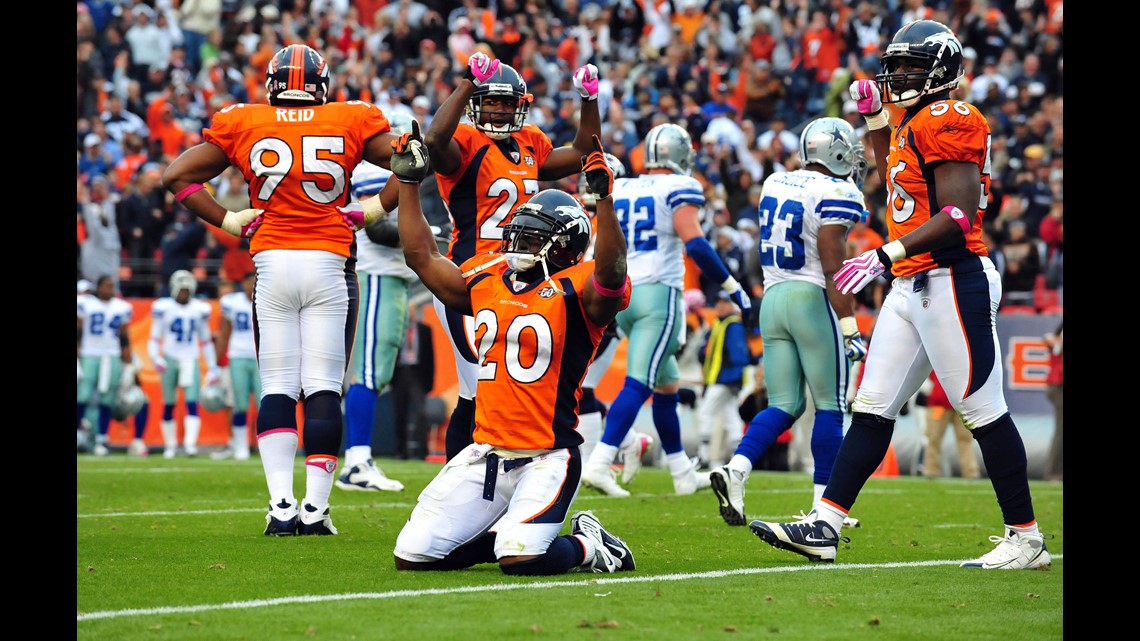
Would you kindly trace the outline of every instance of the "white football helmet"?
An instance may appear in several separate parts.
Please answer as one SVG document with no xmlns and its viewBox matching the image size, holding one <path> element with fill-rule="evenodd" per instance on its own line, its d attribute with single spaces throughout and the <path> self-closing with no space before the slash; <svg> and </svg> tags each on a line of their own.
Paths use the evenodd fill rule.
<svg viewBox="0 0 1140 641">
<path fill-rule="evenodd" d="M 196 294 L 197 280 L 189 270 L 177 270 L 171 276 L 169 284 L 171 297 L 177 297 L 182 290 L 189 290 L 191 298 Z"/>
<path fill-rule="evenodd" d="M 221 383 L 217 382 L 212 384 L 202 386 L 200 390 L 199 403 L 204 410 L 212 412 L 220 411 L 226 407 L 226 392 Z"/>
<path fill-rule="evenodd" d="M 665 123 L 652 128 L 647 135 L 644 142 L 644 164 L 647 169 L 660 168 L 667 168 L 677 174 L 690 175 L 694 163 L 695 153 L 690 134 L 682 127 L 672 123 Z"/>
<path fill-rule="evenodd" d="M 146 399 L 145 394 L 139 385 L 135 384 L 124 389 L 120 389 L 115 396 L 112 407 L 112 415 L 115 420 L 122 421 L 139 412 L 145 403 Z"/>
<path fill-rule="evenodd" d="M 858 137 L 852 126 L 844 119 L 833 117 L 822 117 L 807 124 L 801 133 L 799 155 L 801 165 L 820 164 L 836 176 L 846 178 L 851 176 L 856 166 L 856 145 Z"/>
</svg>

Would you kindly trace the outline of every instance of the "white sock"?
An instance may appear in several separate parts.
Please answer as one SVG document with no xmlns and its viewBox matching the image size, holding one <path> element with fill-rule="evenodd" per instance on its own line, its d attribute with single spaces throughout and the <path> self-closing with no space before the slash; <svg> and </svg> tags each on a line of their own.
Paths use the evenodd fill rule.
<svg viewBox="0 0 1140 641">
<path fill-rule="evenodd" d="M 841 530 L 844 518 L 848 515 L 840 511 L 836 508 L 827 503 L 820 501 L 814 504 L 813 509 L 818 519 L 827 522 L 837 533 Z"/>
<path fill-rule="evenodd" d="M 184 419 L 184 446 L 187 448 L 196 448 L 199 436 L 201 425 L 201 417 L 188 415 Z"/>
<path fill-rule="evenodd" d="M 639 434 L 636 430 L 631 427 L 626 433 L 621 442 L 619 446 L 619 449 L 628 447 L 632 446 L 636 438 L 638 438 Z"/>
<path fill-rule="evenodd" d="M 358 445 L 346 449 L 345 453 L 344 468 L 349 469 L 357 465 L 365 463 L 368 459 L 372 458 L 372 449 L 370 445 Z"/>
<path fill-rule="evenodd" d="M 293 490 L 294 466 L 298 443 L 298 433 L 291 431 L 280 431 L 259 436 L 258 446 L 270 496 L 273 502 L 284 498 L 291 503 L 296 503 Z"/>
<path fill-rule="evenodd" d="M 730 470 L 742 472 L 745 478 L 748 477 L 753 468 L 752 462 L 745 456 L 740 454 L 735 454 L 729 462 L 728 467 Z"/>
<path fill-rule="evenodd" d="M 608 467 L 616 460 L 618 452 L 618 448 L 600 441 L 595 447 L 586 464 L 585 469 L 596 467 Z"/>
<path fill-rule="evenodd" d="M 161 430 L 164 442 L 164 446 L 168 449 L 172 449 L 177 447 L 177 430 L 175 422 L 172 419 L 171 421 L 163 420 L 161 423 Z"/>
<path fill-rule="evenodd" d="M 306 459 L 305 467 L 306 473 L 306 491 L 304 501 L 317 509 L 317 513 L 323 512 L 329 505 L 329 499 L 336 474 L 336 458 L 331 456 L 311 456 Z M 327 465 L 329 459 L 333 461 L 333 465 Z M 329 467 L 333 468 L 330 473 Z"/>
<path fill-rule="evenodd" d="M 686 475 L 693 467 L 692 462 L 684 450 L 670 454 L 666 457 L 668 466 L 673 477 L 680 477 Z"/>
<path fill-rule="evenodd" d="M 813 486 L 813 499 L 812 504 L 813 506 L 817 504 L 821 501 L 826 485 L 815 483 Z"/>
</svg>

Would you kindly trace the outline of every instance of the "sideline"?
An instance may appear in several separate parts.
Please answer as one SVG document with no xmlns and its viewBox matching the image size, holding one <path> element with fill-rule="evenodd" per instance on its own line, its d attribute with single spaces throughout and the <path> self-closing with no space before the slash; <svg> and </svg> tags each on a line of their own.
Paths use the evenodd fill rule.
<svg viewBox="0 0 1140 641">
<path fill-rule="evenodd" d="M 329 595 L 305 595 L 283 598 L 185 606 L 103 611 L 77 614 L 77 623 L 85 621 L 142 616 L 227 610 L 251 609 L 284 605 L 356 600 L 380 600 L 441 595 L 512 591 L 521 589 L 578 587 L 655 582 L 669 582 L 710 579 L 734 576 L 799 572 L 924 567 L 958 565 L 963 560 L 934 560 L 917 562 L 870 564 L 818 564 L 763 568 L 746 568 L 695 573 L 682 573 L 646 576 L 580 579 L 532 583 L 500 584 L 414 590 L 404 590 L 381 592 L 363 592 Z M 1053 561 L 1063 560 L 1063 554 L 1052 556 Z"/>
</svg>

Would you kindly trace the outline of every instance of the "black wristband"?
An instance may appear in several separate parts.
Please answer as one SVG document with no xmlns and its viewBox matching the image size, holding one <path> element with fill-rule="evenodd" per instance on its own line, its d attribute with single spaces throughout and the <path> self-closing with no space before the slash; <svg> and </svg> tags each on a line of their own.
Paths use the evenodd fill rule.
<svg viewBox="0 0 1140 641">
<path fill-rule="evenodd" d="M 891 266 L 893 262 L 885 251 L 881 247 L 876 249 L 876 253 L 879 259 L 884 266 L 889 271 Z"/>
<path fill-rule="evenodd" d="M 473 84 L 477 84 L 476 79 L 474 75 L 469 66 L 464 68 L 463 79 L 470 80 Z"/>
</svg>

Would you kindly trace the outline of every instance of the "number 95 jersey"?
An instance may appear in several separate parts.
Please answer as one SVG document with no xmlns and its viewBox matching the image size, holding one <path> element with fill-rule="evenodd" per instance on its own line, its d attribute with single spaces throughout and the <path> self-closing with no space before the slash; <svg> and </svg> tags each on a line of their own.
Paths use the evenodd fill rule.
<svg viewBox="0 0 1140 641">
<path fill-rule="evenodd" d="M 355 235 L 335 208 L 349 204 L 351 193 L 350 177 L 354 168 L 362 161 L 365 144 L 371 137 L 390 131 L 390 124 L 380 109 L 361 100 L 313 106 L 283 107 L 264 104 L 239 104 L 223 109 L 214 115 L 210 128 L 203 130 L 203 139 L 221 148 L 234 166 L 240 169 L 248 184 L 251 207 L 265 210 L 263 223 L 251 240 L 251 256 L 268 249 L 323 250 L 349 258 Z"/>
</svg>

